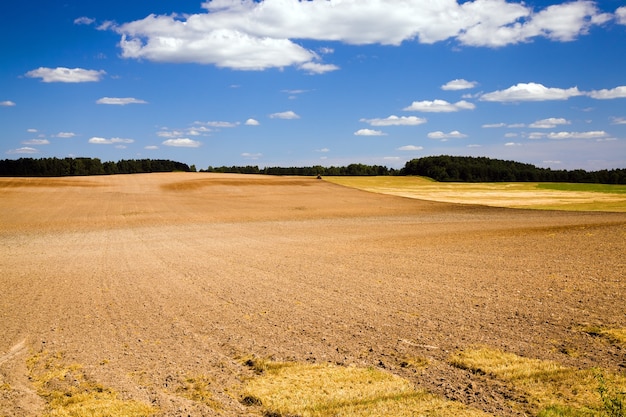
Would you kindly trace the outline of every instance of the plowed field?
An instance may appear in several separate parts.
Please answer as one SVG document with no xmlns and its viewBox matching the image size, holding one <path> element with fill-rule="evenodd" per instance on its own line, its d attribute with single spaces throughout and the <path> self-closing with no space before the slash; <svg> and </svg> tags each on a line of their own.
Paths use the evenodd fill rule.
<svg viewBox="0 0 626 417">
<path fill-rule="evenodd" d="M 433 202 L 365 192 L 309 178 L 174 173 L 53 179 L 0 178 L 0 416 L 38 416 L 46 412 L 49 402 L 37 380 L 35 364 L 48 357 L 48 368 L 73 366 L 71 373 L 115 392 L 120 400 L 146 403 L 163 416 L 261 415 L 262 409 L 241 403 L 240 386 L 255 373 L 244 363 L 246 358 L 377 367 L 399 375 L 431 393 L 501 416 L 523 415 L 524 402 L 509 384 L 450 365 L 449 356 L 459 349 L 480 345 L 528 357 L 551 360 L 577 368 L 597 367 L 623 373 L 626 365 L 625 347 L 584 330 L 591 328 L 626 328 L 626 213 L 535 211 Z M 189 394 L 189 385 L 203 380 L 202 399 Z M 423 358 L 427 366 L 406 366 L 410 358 Z M 83 380 L 63 381 L 85 387 Z"/>
</svg>

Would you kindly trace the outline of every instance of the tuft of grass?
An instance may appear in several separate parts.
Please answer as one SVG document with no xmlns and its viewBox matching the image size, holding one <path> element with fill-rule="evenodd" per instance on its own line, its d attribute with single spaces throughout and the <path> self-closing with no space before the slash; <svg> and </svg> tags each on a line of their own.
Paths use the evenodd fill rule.
<svg viewBox="0 0 626 417">
<path fill-rule="evenodd" d="M 469 408 L 460 403 L 449 401 L 423 391 L 416 391 L 410 382 L 400 377 L 376 368 L 362 368 L 331 365 L 287 363 L 270 363 L 264 368 L 263 373 L 248 381 L 242 395 L 242 402 L 247 405 L 264 407 L 267 416 L 286 416 L 315 417 L 346 416 L 367 417 L 389 415 L 400 417 L 417 415 L 434 416 L 486 417 L 490 415 L 478 410 Z"/>
<path fill-rule="evenodd" d="M 608 329 L 597 326 L 590 325 L 582 328 L 582 331 L 592 336 L 597 337 L 603 337 L 607 339 L 612 343 L 617 344 L 626 344 L 626 328 L 620 328 Z"/>
<path fill-rule="evenodd" d="M 529 403 L 539 411 L 538 415 L 543 417 L 560 416 L 564 417 L 597 416 L 604 408 L 603 398 L 601 398 L 596 370 L 592 369 L 584 370 L 569 368 L 555 362 L 523 357 L 499 350 L 484 348 L 468 349 L 458 352 L 451 357 L 450 362 L 455 366 L 475 372 L 489 375 L 511 383 L 517 388 L 524 391 L 530 398 Z M 626 377 L 617 374 L 611 375 L 609 384 L 619 390 L 623 390 L 626 386 Z"/>
<path fill-rule="evenodd" d="M 146 404 L 132 400 L 122 400 L 114 390 L 89 380 L 79 364 L 64 365 L 62 354 L 50 354 L 45 352 L 31 357 L 27 360 L 30 378 L 38 393 L 47 403 L 43 417 L 105 417 L 109 416 L 132 417 L 139 417 L 150 416 L 156 413 L 156 409 Z"/>
<path fill-rule="evenodd" d="M 213 393 L 211 389 L 213 382 L 212 378 L 205 375 L 199 375 L 197 376 L 188 376 L 178 384 L 175 390 L 177 394 L 190 400 L 204 404 L 214 409 L 220 409 L 220 403 L 213 398 Z"/>
</svg>

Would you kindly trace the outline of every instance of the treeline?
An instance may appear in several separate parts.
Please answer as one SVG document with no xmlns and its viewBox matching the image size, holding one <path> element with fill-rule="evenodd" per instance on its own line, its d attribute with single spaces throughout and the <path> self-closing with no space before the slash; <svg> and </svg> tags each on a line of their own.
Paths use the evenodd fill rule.
<svg viewBox="0 0 626 417">
<path fill-rule="evenodd" d="M 180 171 L 188 172 L 196 169 L 183 163 L 167 160 L 153 160 L 149 159 L 133 160 L 121 160 L 117 162 L 102 162 L 97 158 L 42 158 L 38 159 L 28 158 L 22 158 L 15 160 L 0 160 L 0 176 L 58 177 L 63 176 L 77 176 L 123 174 Z"/>
<path fill-rule="evenodd" d="M 203 172 L 236 173 L 247 174 L 282 175 L 309 176 L 377 176 L 395 175 L 399 172 L 392 168 L 377 165 L 352 164 L 342 167 L 324 167 L 319 165 L 307 167 L 270 167 L 260 168 L 257 166 L 230 166 L 214 167 L 210 166 L 205 170 L 199 170 Z"/>
<path fill-rule="evenodd" d="M 583 183 L 626 184 L 626 169 L 617 169 L 588 172 L 584 170 L 553 170 L 549 168 L 539 168 L 533 165 L 511 161 L 501 160 L 482 157 L 467 157 L 449 156 L 445 155 L 419 158 L 408 161 L 400 172 L 401 175 L 416 175 L 429 177 L 437 181 L 448 182 L 556 182 Z"/>
</svg>

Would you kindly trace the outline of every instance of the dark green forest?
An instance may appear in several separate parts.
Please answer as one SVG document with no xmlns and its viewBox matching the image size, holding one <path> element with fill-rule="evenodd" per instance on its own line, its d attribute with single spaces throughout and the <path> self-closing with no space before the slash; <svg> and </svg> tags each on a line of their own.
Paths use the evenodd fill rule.
<svg viewBox="0 0 626 417">
<path fill-rule="evenodd" d="M 483 157 L 470 157 L 448 156 L 444 155 L 420 158 L 409 161 L 401 171 L 401 175 L 416 175 L 429 177 L 437 181 L 446 182 L 558 182 L 581 183 L 626 184 L 626 169 L 617 169 L 588 172 L 584 170 L 554 170 L 547 168 L 539 168 L 533 165 L 511 161 L 494 159 Z"/>
<path fill-rule="evenodd" d="M 318 176 L 372 176 L 405 175 L 425 176 L 441 182 L 558 182 L 581 183 L 626 184 L 626 169 L 617 169 L 588 172 L 584 170 L 553 170 L 549 168 L 539 168 L 531 164 L 480 157 L 464 157 L 443 155 L 412 159 L 400 170 L 377 165 L 353 164 L 341 167 L 326 167 L 318 165 L 307 167 L 282 167 L 234 166 L 210 167 L 200 172 L 238 173 L 247 174 Z M 100 175 L 182 171 L 186 172 L 196 171 L 195 166 L 168 160 L 121 160 L 117 162 L 103 162 L 96 158 L 43 158 L 39 159 L 21 158 L 16 160 L 0 160 L 0 176 L 58 177 L 63 176 Z"/>
<path fill-rule="evenodd" d="M 149 159 L 133 160 L 121 160 L 117 162 L 102 162 L 97 158 L 43 158 L 39 159 L 27 158 L 21 158 L 16 160 L 0 160 L 0 176 L 41 177 L 79 176 L 144 173 L 182 171 L 186 172 L 196 170 L 183 163 L 167 160 L 153 160 Z"/>
</svg>

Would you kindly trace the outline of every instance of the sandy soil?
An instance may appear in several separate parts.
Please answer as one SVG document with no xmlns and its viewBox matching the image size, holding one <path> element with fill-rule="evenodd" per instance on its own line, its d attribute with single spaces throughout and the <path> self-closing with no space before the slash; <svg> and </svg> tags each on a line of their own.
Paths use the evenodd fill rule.
<svg viewBox="0 0 626 417">
<path fill-rule="evenodd" d="M 514 388 L 448 365 L 449 354 L 460 348 L 481 344 L 532 357 L 555 360 L 574 367 L 602 366 L 623 373 L 626 363 L 624 349 L 580 330 L 585 325 L 626 328 L 626 214 L 519 210 L 423 201 L 360 191 L 309 178 L 246 176 L 190 173 L 52 179 L 0 178 L 0 388 L 0 416 L 33 416 L 41 413 L 45 404 L 27 377 L 26 358 L 39 352 L 62 352 L 67 362 L 81 364 L 90 378 L 119 392 L 123 396 L 158 406 L 164 416 L 255 415 L 260 411 L 242 405 L 236 392 L 251 372 L 240 359 L 250 355 L 286 360 L 379 366 L 411 380 L 417 386 L 498 415 L 522 415 L 508 404 L 516 395 Z M 186 377 L 206 376 L 218 407 L 213 408 L 176 394 Z M 430 364 L 423 370 L 400 366 L 410 357 L 428 358 Z"/>
</svg>

